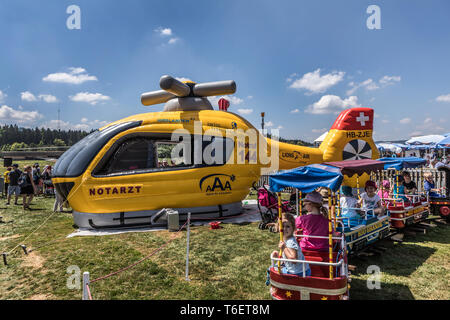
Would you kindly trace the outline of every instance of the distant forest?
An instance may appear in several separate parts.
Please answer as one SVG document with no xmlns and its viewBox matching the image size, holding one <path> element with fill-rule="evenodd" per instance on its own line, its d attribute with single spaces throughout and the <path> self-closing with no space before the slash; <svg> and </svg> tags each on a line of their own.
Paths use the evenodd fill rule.
<svg viewBox="0 0 450 320">
<path fill-rule="evenodd" d="M 72 146 L 90 133 L 88 132 L 77 130 L 56 130 L 40 128 L 22 128 L 15 125 L 3 125 L 0 129 L 0 151 L 13 151 L 26 148 L 48 147 L 67 146 Z M 304 146 L 312 146 L 312 144 L 299 139 L 289 139 L 279 138 L 279 141 L 292 144 Z"/>
<path fill-rule="evenodd" d="M 12 151 L 25 148 L 47 147 L 52 146 L 71 146 L 89 134 L 88 132 L 71 130 L 66 131 L 62 130 L 56 130 L 40 128 L 21 128 L 16 125 L 3 125 L 0 129 L 0 149 L 3 151 Z"/>
<path fill-rule="evenodd" d="M 291 144 L 302 146 L 313 146 L 313 144 L 299 139 L 288 139 L 280 138 L 279 141 L 282 142 L 286 143 Z"/>
</svg>

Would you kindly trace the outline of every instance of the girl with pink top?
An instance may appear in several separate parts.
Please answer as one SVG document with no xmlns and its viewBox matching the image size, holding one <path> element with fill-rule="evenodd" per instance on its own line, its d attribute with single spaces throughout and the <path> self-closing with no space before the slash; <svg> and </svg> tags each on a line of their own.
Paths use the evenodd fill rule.
<svg viewBox="0 0 450 320">
<path fill-rule="evenodd" d="M 381 199 L 385 199 L 390 198 L 390 182 L 388 180 L 384 180 L 382 184 L 383 186 L 383 188 L 378 191 L 378 194 Z"/>
<path fill-rule="evenodd" d="M 300 230 L 303 235 L 318 236 L 328 237 L 328 214 L 327 209 L 323 207 L 323 198 L 319 192 L 313 192 L 308 194 L 303 202 L 304 206 L 308 213 L 307 214 L 296 218 L 296 228 Z M 300 246 L 302 250 L 328 251 L 329 244 L 327 238 L 322 239 L 318 238 L 311 238 L 305 237 L 301 239 Z"/>
</svg>

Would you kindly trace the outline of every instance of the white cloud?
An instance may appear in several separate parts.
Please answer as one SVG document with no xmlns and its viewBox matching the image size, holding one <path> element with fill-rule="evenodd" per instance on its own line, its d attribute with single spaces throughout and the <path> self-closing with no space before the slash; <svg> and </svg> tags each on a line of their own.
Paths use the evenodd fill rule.
<svg viewBox="0 0 450 320">
<path fill-rule="evenodd" d="M 312 129 L 312 132 L 315 133 L 320 133 L 322 134 L 328 131 L 328 130 L 327 128 L 323 128 L 321 129 Z"/>
<path fill-rule="evenodd" d="M 370 78 L 360 83 L 350 82 L 349 84 L 352 88 L 345 93 L 349 96 L 353 94 L 360 88 L 362 87 L 369 91 L 379 89 L 379 86 L 373 81 L 374 80 Z"/>
<path fill-rule="evenodd" d="M 399 121 L 401 124 L 407 124 L 411 123 L 411 118 L 404 118 Z"/>
<path fill-rule="evenodd" d="M 364 88 L 368 91 L 376 90 L 387 86 L 392 85 L 396 82 L 400 82 L 402 77 L 398 76 L 384 76 L 377 82 L 370 78 L 360 83 L 350 82 L 349 85 L 351 88 L 345 93 L 349 96 L 352 95 L 360 88 Z"/>
<path fill-rule="evenodd" d="M 300 89 L 304 89 L 309 91 L 309 93 L 322 93 L 331 87 L 342 81 L 346 72 L 337 72 L 337 71 L 321 76 L 320 73 L 320 69 L 318 69 L 313 72 L 307 73 L 303 75 L 303 77 L 292 82 L 289 88 Z"/>
<path fill-rule="evenodd" d="M 252 97 L 254 96 L 250 95 L 246 97 L 248 98 L 246 99 L 250 99 L 249 100 L 254 98 Z"/>
<path fill-rule="evenodd" d="M 277 129 L 278 130 L 284 129 L 284 127 L 282 126 L 278 126 Z"/>
<path fill-rule="evenodd" d="M 395 82 L 399 82 L 401 81 L 401 77 L 399 76 L 389 76 L 385 75 L 387 76 L 382 77 L 379 81 L 380 84 L 385 85 L 385 86 L 394 84 Z"/>
<path fill-rule="evenodd" d="M 68 69 L 71 70 L 72 75 L 73 74 L 79 74 L 84 73 L 87 71 L 83 68 L 79 67 L 74 68 L 76 67 L 71 67 Z"/>
<path fill-rule="evenodd" d="M 180 40 L 179 38 L 171 38 L 168 42 L 168 44 L 174 44 Z"/>
<path fill-rule="evenodd" d="M 267 122 L 265 122 L 265 127 L 273 127 L 274 126 L 273 122 L 269 121 Z"/>
<path fill-rule="evenodd" d="M 154 31 L 160 35 L 161 36 L 172 36 L 173 33 L 172 32 L 171 28 L 166 28 L 160 27 L 154 30 Z"/>
<path fill-rule="evenodd" d="M 383 118 L 382 123 L 385 124 L 390 123 L 390 120 L 384 119 Z"/>
<path fill-rule="evenodd" d="M 298 74 L 296 73 L 294 73 L 290 75 L 286 80 L 287 83 L 289 83 L 293 81 L 296 76 L 297 78 Z"/>
<path fill-rule="evenodd" d="M 436 101 L 439 102 L 450 102 L 450 94 L 446 94 L 448 95 L 442 95 L 436 98 Z M 1 102 L 1 98 L 0 100 Z"/>
<path fill-rule="evenodd" d="M 50 74 L 43 78 L 43 81 L 48 82 L 62 83 L 77 84 L 81 84 L 88 81 L 98 81 L 97 76 L 91 76 L 87 74 L 85 69 L 81 68 L 75 68 L 71 67 L 69 73 L 64 72 L 60 73 L 56 73 Z"/>
<path fill-rule="evenodd" d="M 238 109 L 237 112 L 242 115 L 248 115 L 252 113 L 253 113 L 254 110 L 252 109 Z"/>
<path fill-rule="evenodd" d="M 33 102 L 37 101 L 37 99 L 31 92 L 27 91 L 21 93 L 21 99 L 24 101 Z"/>
<path fill-rule="evenodd" d="M 38 98 L 46 102 L 47 103 L 56 103 L 60 101 L 55 97 L 56 96 L 46 94 L 42 94 L 38 96 Z"/>
<path fill-rule="evenodd" d="M 289 112 L 292 114 L 298 113 L 301 111 L 297 108 L 291 111 Z"/>
<path fill-rule="evenodd" d="M 7 95 L 0 90 L 0 103 L 4 101 L 6 99 Z"/>
<path fill-rule="evenodd" d="M 14 109 L 6 105 L 2 105 L 0 109 L 0 120 L 7 121 L 12 121 L 20 123 L 31 123 L 36 121 L 43 117 L 38 111 L 22 111 L 19 106 L 19 110 Z"/>
<path fill-rule="evenodd" d="M 415 131 L 411 133 L 411 136 L 425 135 L 436 134 L 442 134 L 448 132 L 444 128 L 433 122 L 433 119 L 430 117 L 426 117 L 423 122 L 415 126 Z"/>
<path fill-rule="evenodd" d="M 32 93 L 28 91 L 26 91 L 21 93 L 21 99 L 24 101 L 31 102 L 35 102 L 39 100 L 44 101 L 47 103 L 55 103 L 60 101 L 55 97 L 55 96 L 47 94 L 42 94 L 37 97 Z"/>
<path fill-rule="evenodd" d="M 338 113 L 345 109 L 350 108 L 360 107 L 360 104 L 358 104 L 358 98 L 355 96 L 351 96 L 346 99 L 342 99 L 338 96 L 332 95 L 326 95 L 322 96 L 320 100 L 312 105 L 309 106 L 305 111 L 306 113 L 317 114 L 321 114 Z"/>
<path fill-rule="evenodd" d="M 208 99 L 214 107 L 218 105 L 218 101 L 223 98 L 229 101 L 230 102 L 230 106 L 237 105 L 241 105 L 244 101 L 245 100 L 235 96 L 211 96 L 213 97 L 208 97 Z"/>
<path fill-rule="evenodd" d="M 99 93 L 97 93 L 79 92 L 81 93 L 78 93 L 74 96 L 70 96 L 69 99 L 75 102 L 84 102 L 88 103 L 92 105 L 95 105 L 101 102 L 107 101 L 111 99 L 110 97 Z"/>
<path fill-rule="evenodd" d="M 66 130 L 74 130 L 89 131 L 92 129 L 97 129 L 106 125 L 110 122 L 106 121 L 104 121 L 98 120 L 90 121 L 86 118 L 82 118 L 81 121 L 83 123 L 75 124 L 61 120 L 51 120 L 47 122 L 45 122 L 42 126 L 45 128 L 55 129 L 62 128 Z"/>
</svg>

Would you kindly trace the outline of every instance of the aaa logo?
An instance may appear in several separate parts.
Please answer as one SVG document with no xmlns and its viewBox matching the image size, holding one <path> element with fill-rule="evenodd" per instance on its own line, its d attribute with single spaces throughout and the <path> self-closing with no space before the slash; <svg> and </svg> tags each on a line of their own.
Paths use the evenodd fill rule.
<svg viewBox="0 0 450 320">
<path fill-rule="evenodd" d="M 200 181 L 199 185 L 202 192 L 205 188 L 205 192 L 209 193 L 213 193 L 220 192 L 220 193 L 227 192 L 231 192 L 232 188 L 231 183 L 235 181 L 236 179 L 235 175 L 217 174 L 214 174 L 203 177 Z"/>
</svg>

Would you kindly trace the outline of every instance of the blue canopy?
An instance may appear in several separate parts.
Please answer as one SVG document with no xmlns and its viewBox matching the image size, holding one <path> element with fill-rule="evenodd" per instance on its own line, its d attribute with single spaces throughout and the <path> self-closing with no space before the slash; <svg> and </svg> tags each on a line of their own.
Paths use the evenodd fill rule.
<svg viewBox="0 0 450 320">
<path fill-rule="evenodd" d="M 336 191 L 338 190 L 343 180 L 343 176 L 338 168 L 325 165 L 316 164 L 279 172 L 269 176 L 269 180 L 270 190 L 273 192 L 279 192 L 288 187 L 296 188 L 300 191 L 306 193 L 312 192 L 319 187 L 326 187 Z"/>
<path fill-rule="evenodd" d="M 399 170 L 410 168 L 414 168 L 422 166 L 426 164 L 426 160 L 416 157 L 408 157 L 404 158 L 382 158 L 377 160 L 385 163 L 384 170 L 390 169 L 394 169 Z"/>
<path fill-rule="evenodd" d="M 438 143 L 437 144 L 438 147 L 443 148 L 449 148 L 450 146 L 450 136 L 448 136 L 442 140 Z"/>
</svg>

